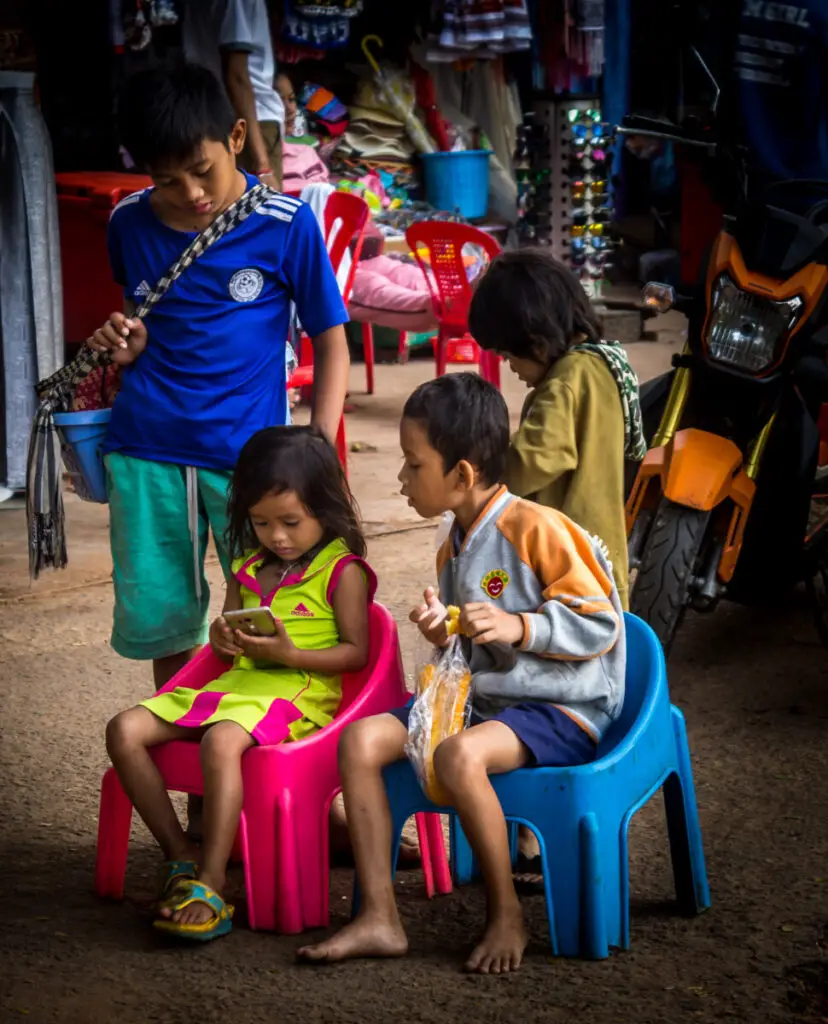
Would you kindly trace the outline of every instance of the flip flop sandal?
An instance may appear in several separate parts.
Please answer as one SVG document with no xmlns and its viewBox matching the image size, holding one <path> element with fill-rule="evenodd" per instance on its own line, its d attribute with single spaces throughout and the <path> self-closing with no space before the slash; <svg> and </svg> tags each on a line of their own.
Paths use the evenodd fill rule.
<svg viewBox="0 0 828 1024">
<path fill-rule="evenodd" d="M 160 878 L 159 883 L 160 894 L 158 902 L 159 906 L 164 905 L 174 891 L 179 881 L 197 879 L 198 869 L 197 864 L 190 860 L 165 861 L 159 873 Z"/>
<path fill-rule="evenodd" d="M 208 941 L 228 934 L 232 927 L 233 906 L 227 903 L 211 888 L 194 879 L 179 880 L 167 905 L 174 913 L 196 903 L 201 903 L 213 910 L 213 915 L 209 920 L 197 924 L 176 922 L 166 918 L 156 918 L 153 925 L 156 929 L 183 939 L 198 941 Z"/>
</svg>

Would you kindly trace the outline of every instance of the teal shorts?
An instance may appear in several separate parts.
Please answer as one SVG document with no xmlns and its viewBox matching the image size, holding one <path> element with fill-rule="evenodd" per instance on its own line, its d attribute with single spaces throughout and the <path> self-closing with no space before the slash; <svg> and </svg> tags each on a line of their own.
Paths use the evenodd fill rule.
<svg viewBox="0 0 828 1024">
<path fill-rule="evenodd" d="M 231 473 L 135 459 L 116 452 L 105 456 L 109 505 L 115 605 L 111 646 L 122 657 L 138 660 L 153 660 L 175 655 L 207 642 L 210 591 L 204 573 L 204 561 L 210 530 L 226 577 L 230 571 L 225 536 L 227 521 L 227 495 Z"/>
</svg>

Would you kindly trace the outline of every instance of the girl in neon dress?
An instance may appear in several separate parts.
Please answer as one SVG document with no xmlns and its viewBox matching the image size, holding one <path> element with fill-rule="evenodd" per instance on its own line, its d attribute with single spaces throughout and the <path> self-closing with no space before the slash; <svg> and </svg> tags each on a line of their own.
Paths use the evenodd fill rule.
<svg viewBox="0 0 828 1024">
<path fill-rule="evenodd" d="M 229 543 L 234 559 L 223 612 L 267 606 L 278 624 L 275 636 L 247 636 L 230 627 L 222 614 L 211 626 L 210 641 L 214 653 L 228 664 L 228 671 L 200 690 L 181 687 L 157 695 L 116 716 L 107 727 L 107 749 L 127 795 L 161 847 L 166 861 L 156 926 L 185 938 L 212 939 L 230 931 L 233 908 L 222 899 L 226 868 L 237 831 L 242 804 L 241 756 L 250 746 L 301 740 L 329 723 L 338 711 L 342 674 L 359 671 L 367 663 L 369 609 L 377 582 L 364 560 L 365 545 L 348 485 L 333 447 L 316 428 L 274 427 L 255 434 L 242 449 L 234 474 L 229 501 Z M 162 779 L 149 754 L 151 746 L 182 738 L 200 741 L 204 787 L 204 845 L 201 851 L 187 838 L 178 821 Z"/>
</svg>

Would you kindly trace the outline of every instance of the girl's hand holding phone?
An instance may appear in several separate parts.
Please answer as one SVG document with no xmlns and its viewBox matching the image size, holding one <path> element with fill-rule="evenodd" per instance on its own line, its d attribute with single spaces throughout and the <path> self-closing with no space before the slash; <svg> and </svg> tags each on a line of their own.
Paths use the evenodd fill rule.
<svg viewBox="0 0 828 1024">
<path fill-rule="evenodd" d="M 210 627 L 209 640 L 213 652 L 222 660 L 232 662 L 237 655 L 242 653 L 241 649 L 236 643 L 234 633 L 227 623 L 223 616 L 213 621 Z"/>
<path fill-rule="evenodd" d="M 297 649 L 289 637 L 283 623 L 275 618 L 275 625 L 276 633 L 272 636 L 251 636 L 237 630 L 234 634 L 234 642 L 247 657 L 259 661 L 271 661 L 289 667 L 295 667 L 294 661 Z"/>
</svg>

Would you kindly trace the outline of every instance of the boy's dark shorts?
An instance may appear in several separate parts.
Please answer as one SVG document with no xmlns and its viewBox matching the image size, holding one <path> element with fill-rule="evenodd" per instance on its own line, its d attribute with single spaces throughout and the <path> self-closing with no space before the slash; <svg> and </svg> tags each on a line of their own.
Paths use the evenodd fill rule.
<svg viewBox="0 0 828 1024">
<path fill-rule="evenodd" d="M 530 753 L 529 765 L 537 767 L 570 767 L 593 762 L 596 756 L 596 744 L 586 731 L 564 712 L 555 706 L 539 702 L 526 702 L 508 707 L 486 720 L 473 712 L 469 725 L 474 726 L 486 721 L 498 721 L 508 726 L 528 749 Z M 408 728 L 410 705 L 389 712 Z"/>
</svg>

